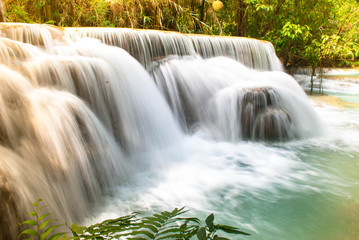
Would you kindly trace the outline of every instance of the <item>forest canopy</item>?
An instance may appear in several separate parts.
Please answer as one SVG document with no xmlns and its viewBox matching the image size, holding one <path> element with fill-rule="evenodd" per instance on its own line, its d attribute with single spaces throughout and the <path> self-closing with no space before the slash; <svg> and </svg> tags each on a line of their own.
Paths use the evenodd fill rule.
<svg viewBox="0 0 359 240">
<path fill-rule="evenodd" d="M 124 27 L 146 29 L 170 30 L 185 33 L 197 33 L 214 35 L 250 37 L 272 42 L 280 58 L 286 67 L 295 66 L 308 66 L 312 67 L 325 66 L 353 66 L 358 65 L 359 48 L 359 31 L 358 27 L 359 15 L 359 0 L 320 0 L 314 1 L 302 0 L 164 0 L 26 0 L 3 0 L 5 7 L 5 15 L 8 22 L 46 23 L 64 27 L 84 27 L 88 26 L 105 27 Z"/>
</svg>

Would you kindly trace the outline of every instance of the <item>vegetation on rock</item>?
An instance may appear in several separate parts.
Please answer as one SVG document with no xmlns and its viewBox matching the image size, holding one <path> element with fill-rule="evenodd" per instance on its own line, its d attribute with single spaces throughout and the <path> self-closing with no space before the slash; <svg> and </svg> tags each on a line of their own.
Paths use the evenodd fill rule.
<svg viewBox="0 0 359 240">
<path fill-rule="evenodd" d="M 187 33 L 197 33 L 233 36 L 251 37 L 271 41 L 274 45 L 278 54 L 285 66 L 307 66 L 311 67 L 324 66 L 352 66 L 357 64 L 359 53 L 359 30 L 358 26 L 359 12 L 359 5 L 358 0 L 321 0 L 315 1 L 293 0 L 173 0 L 74 0 L 43 0 L 39 1 L 23 0 L 3 0 L 5 5 L 7 21 L 16 22 L 41 23 L 49 23 L 66 27 L 90 26 L 113 27 L 124 27 L 150 29 L 172 30 Z"/>
</svg>

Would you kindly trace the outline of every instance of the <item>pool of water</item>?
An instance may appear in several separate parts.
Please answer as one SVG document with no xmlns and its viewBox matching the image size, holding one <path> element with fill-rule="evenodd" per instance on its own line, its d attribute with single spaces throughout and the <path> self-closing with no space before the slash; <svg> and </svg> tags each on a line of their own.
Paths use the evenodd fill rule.
<svg viewBox="0 0 359 240">
<path fill-rule="evenodd" d="M 236 143 L 221 142 L 215 141 L 200 132 L 188 137 L 179 145 L 167 151 L 149 153 L 145 158 L 156 159 L 146 171 L 138 172 L 130 183 L 119 188 L 119 195 L 114 199 L 110 199 L 108 204 L 96 218 L 86 219 L 86 224 L 136 211 L 150 212 L 171 209 L 184 206 L 191 210 L 188 215 L 197 216 L 204 220 L 207 215 L 214 213 L 217 221 L 239 227 L 252 235 L 240 239 L 293 239 L 320 240 L 355 239 L 359 234 L 359 177 L 357 173 L 359 168 L 359 109 L 358 104 L 359 84 L 351 79 L 346 82 L 342 78 L 331 78 L 323 82 L 325 95 L 311 97 L 311 103 L 320 117 L 326 133 L 320 137 L 283 143 L 264 144 L 244 141 Z"/>
</svg>

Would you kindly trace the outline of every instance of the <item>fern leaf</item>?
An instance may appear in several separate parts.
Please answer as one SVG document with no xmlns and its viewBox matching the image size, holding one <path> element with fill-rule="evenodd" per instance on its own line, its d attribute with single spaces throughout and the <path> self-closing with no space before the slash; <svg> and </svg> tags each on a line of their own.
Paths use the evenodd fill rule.
<svg viewBox="0 0 359 240">
<path fill-rule="evenodd" d="M 180 240 L 184 239 L 184 235 L 180 233 L 176 233 L 178 234 L 174 234 L 167 236 L 158 237 L 154 238 L 157 240 L 168 239 L 182 239 Z"/>
<path fill-rule="evenodd" d="M 225 232 L 234 234 L 249 235 L 250 235 L 250 234 L 239 230 L 238 228 L 230 226 L 224 225 L 216 225 L 217 228 Z"/>
<path fill-rule="evenodd" d="M 181 221 L 194 222 L 199 224 L 200 223 L 201 223 L 200 219 L 199 219 L 195 217 L 189 217 L 187 218 L 175 218 L 175 220 Z"/>
<path fill-rule="evenodd" d="M 176 208 L 171 212 L 176 215 L 180 215 L 185 213 L 189 211 L 190 210 L 185 210 L 185 207 L 183 207 L 179 209 L 177 208 Z"/>
<path fill-rule="evenodd" d="M 146 217 L 140 222 L 145 223 L 147 223 L 152 224 L 157 227 L 163 226 L 162 225 L 165 221 L 163 220 L 159 221 L 158 218 L 154 217 Z"/>
<path fill-rule="evenodd" d="M 144 230 L 136 230 L 138 231 L 134 231 L 133 230 L 132 235 L 144 235 L 148 237 L 150 239 L 155 239 L 155 234 L 154 234 L 151 232 Z"/>
<path fill-rule="evenodd" d="M 144 239 L 148 240 L 148 238 L 140 237 L 133 237 L 132 234 L 133 236 L 132 232 L 129 232 L 125 233 L 118 233 L 110 235 L 113 236 L 113 239 L 119 239 L 121 237 L 127 237 L 124 239 Z"/>
<path fill-rule="evenodd" d="M 216 234 L 213 239 L 214 240 L 230 240 L 230 239 L 223 237 L 218 237 Z"/>
<path fill-rule="evenodd" d="M 50 240 L 57 240 L 58 239 L 66 234 L 65 232 L 60 232 L 62 233 L 58 233 L 53 235 L 49 238 L 47 239 Z"/>
<path fill-rule="evenodd" d="M 159 214 L 154 214 L 152 215 L 158 219 L 156 220 L 162 223 L 165 222 L 166 218 L 167 219 L 166 215 L 165 217 L 163 213 Z"/>
<path fill-rule="evenodd" d="M 77 235 L 77 234 L 81 234 L 87 229 L 86 227 L 82 227 L 78 225 L 75 223 L 74 222 L 71 226 L 71 231 Z"/>
<path fill-rule="evenodd" d="M 199 227 L 197 226 L 199 225 L 189 225 L 189 227 L 186 223 L 179 226 L 178 225 L 165 228 L 164 230 L 157 234 L 156 239 L 170 239 L 168 238 L 175 239 L 179 238 L 183 239 L 187 239 L 193 236 L 197 233 Z"/>
<path fill-rule="evenodd" d="M 174 227 L 167 228 L 163 231 L 157 234 L 156 236 L 156 240 L 159 239 L 169 239 L 178 237 L 181 233 L 182 232 L 179 226 L 172 226 Z"/>
</svg>

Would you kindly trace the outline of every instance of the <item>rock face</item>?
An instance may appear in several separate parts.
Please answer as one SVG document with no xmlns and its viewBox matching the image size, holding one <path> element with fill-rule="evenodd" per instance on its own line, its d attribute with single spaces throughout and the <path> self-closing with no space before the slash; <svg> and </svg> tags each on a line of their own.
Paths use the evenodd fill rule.
<svg viewBox="0 0 359 240">
<path fill-rule="evenodd" d="M 20 219 L 18 215 L 18 211 L 15 202 L 15 196 L 11 191 L 9 183 L 5 177 L 3 176 L 0 170 L 0 203 L 1 201 L 0 208 L 0 240 L 4 240 L 17 239 L 17 235 L 16 234 L 20 232 L 19 225 Z"/>
<path fill-rule="evenodd" d="M 290 136 L 288 136 L 291 126 L 291 117 L 289 113 L 279 105 L 279 98 L 277 93 L 272 87 L 260 87 L 262 88 L 242 89 L 240 95 L 242 95 L 239 100 L 239 111 L 240 127 L 243 139 L 250 140 L 285 140 Z"/>
</svg>

